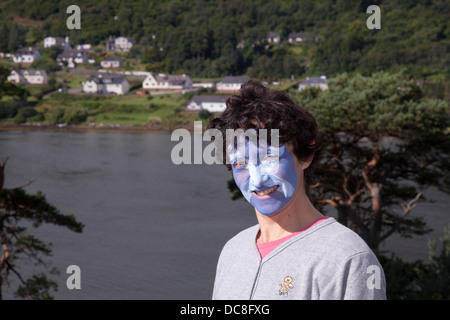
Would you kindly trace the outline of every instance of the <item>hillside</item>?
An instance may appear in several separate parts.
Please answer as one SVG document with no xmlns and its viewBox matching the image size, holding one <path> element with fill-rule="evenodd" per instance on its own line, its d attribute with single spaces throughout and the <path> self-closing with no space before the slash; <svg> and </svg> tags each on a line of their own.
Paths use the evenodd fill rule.
<svg viewBox="0 0 450 320">
<path fill-rule="evenodd" d="M 290 1 L 281 0 L 273 1 L 204 0 L 186 1 L 179 0 L 151 1 L 142 0 L 126 1 L 115 0 L 77 1 L 81 9 L 81 30 L 68 30 L 66 26 L 66 9 L 71 1 L 27 0 L 23 1 L 3 0 L 0 4 L 0 52 L 11 52 L 21 46 L 40 43 L 47 36 L 69 36 L 72 44 L 85 43 L 102 46 L 110 35 L 132 37 L 137 45 L 127 54 L 145 65 L 148 70 L 171 73 L 187 73 L 194 77 L 215 78 L 230 74 L 247 74 L 253 77 L 268 80 L 324 74 L 331 77 L 343 72 L 358 72 L 366 75 L 381 70 L 396 71 L 404 69 L 416 78 L 428 78 L 447 82 L 450 74 L 450 2 L 435 0 L 368 1 L 364 0 Z M 366 29 L 367 7 L 372 4 L 380 5 L 382 30 Z M 290 33 L 306 32 L 311 35 L 310 41 L 299 45 L 288 44 L 287 39 Z M 280 34 L 282 44 L 268 46 L 266 40 L 270 31 Z"/>
</svg>

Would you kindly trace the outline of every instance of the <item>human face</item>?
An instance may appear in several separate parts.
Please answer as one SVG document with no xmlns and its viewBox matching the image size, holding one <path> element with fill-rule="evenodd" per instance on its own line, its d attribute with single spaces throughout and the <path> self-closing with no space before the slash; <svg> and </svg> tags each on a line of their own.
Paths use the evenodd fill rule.
<svg viewBox="0 0 450 320">
<path fill-rule="evenodd" d="M 254 206 L 258 212 L 266 216 L 271 216 L 281 211 L 292 198 L 295 192 L 297 183 L 297 177 L 295 167 L 295 161 L 285 145 L 278 148 L 273 147 L 257 146 L 252 141 L 247 141 L 238 145 L 231 157 L 232 169 L 234 179 L 237 185 L 248 202 Z"/>
</svg>

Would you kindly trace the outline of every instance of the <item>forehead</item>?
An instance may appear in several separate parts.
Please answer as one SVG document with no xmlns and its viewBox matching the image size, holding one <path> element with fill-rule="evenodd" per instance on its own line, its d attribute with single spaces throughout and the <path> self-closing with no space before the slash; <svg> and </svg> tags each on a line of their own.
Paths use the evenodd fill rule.
<svg viewBox="0 0 450 320">
<path fill-rule="evenodd" d="M 259 140 L 255 141 L 244 137 L 238 137 L 237 142 L 228 146 L 228 150 L 231 160 L 242 159 L 250 160 L 250 162 L 257 162 L 258 160 L 262 160 L 266 156 L 280 156 L 284 153 L 285 149 L 285 145 L 277 147 L 272 146 L 263 140 Z"/>
</svg>

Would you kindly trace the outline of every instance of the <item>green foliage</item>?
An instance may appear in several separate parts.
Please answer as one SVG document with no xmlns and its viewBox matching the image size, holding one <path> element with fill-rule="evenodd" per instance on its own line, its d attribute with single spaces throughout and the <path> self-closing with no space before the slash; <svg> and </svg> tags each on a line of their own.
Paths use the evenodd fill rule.
<svg viewBox="0 0 450 320">
<path fill-rule="evenodd" d="M 45 113 L 45 120 L 48 124 L 55 125 L 64 123 L 63 116 L 64 118 L 65 108 L 63 107 L 57 107 L 51 109 L 46 112 Z"/>
<path fill-rule="evenodd" d="M 29 220 L 32 223 L 33 227 L 39 227 L 43 222 L 67 227 L 71 230 L 77 232 L 81 232 L 83 228 L 82 224 L 77 222 L 73 215 L 63 215 L 52 205 L 48 203 L 43 193 L 39 192 L 35 194 L 29 194 L 23 188 L 10 189 L 2 189 L 0 193 L 0 202 L 7 213 L 4 216 L 5 220 L 1 221 L 3 222 L 11 223 L 12 218 Z M 28 241 L 37 249 L 42 250 L 42 248 L 37 241 Z M 21 238 L 20 243 L 25 242 Z"/>
<path fill-rule="evenodd" d="M 0 24 L 0 52 L 5 52 L 9 51 L 8 48 L 9 29 L 9 25 L 4 21 Z"/>
<path fill-rule="evenodd" d="M 0 119 L 4 119 L 11 118 L 15 117 L 19 108 L 20 104 L 17 101 L 11 100 L 8 101 L 0 102 Z"/>
<path fill-rule="evenodd" d="M 62 117 L 62 121 L 67 124 L 70 125 L 76 124 L 80 124 L 86 121 L 88 115 L 88 111 L 85 109 L 81 107 L 68 107 L 70 108 L 65 108 L 64 116 Z"/>
<path fill-rule="evenodd" d="M 439 251 L 436 240 L 429 241 L 429 264 L 424 266 L 419 273 L 419 281 L 421 282 L 422 294 L 422 298 L 427 299 L 431 299 L 450 300 L 450 241 L 449 228 L 444 228 L 444 237 L 440 239 L 441 245 L 441 250 Z"/>
<path fill-rule="evenodd" d="M 43 57 L 41 58 L 36 60 L 31 64 L 30 68 L 37 69 L 42 69 L 46 71 L 47 73 L 51 73 L 60 70 L 61 68 L 54 59 L 52 59 L 48 57 Z"/>
<path fill-rule="evenodd" d="M 413 75 L 423 78 L 432 75 L 449 76 L 450 68 L 449 52 L 450 34 L 446 13 L 450 7 L 448 1 L 313 1 L 309 0 L 287 1 L 241 1 L 201 0 L 187 3 L 179 0 L 155 1 L 136 0 L 127 2 L 99 0 L 94 2 L 86 0 L 77 1 L 82 13 L 82 29 L 68 32 L 65 24 L 67 1 L 25 1 L 5 0 L 1 10 L 24 18 L 46 20 L 41 28 L 33 28 L 29 39 L 25 38 L 25 28 L 5 19 L 0 26 L 0 46 L 14 50 L 28 41 L 41 40 L 48 35 L 59 36 L 70 36 L 72 44 L 81 43 L 104 44 L 108 36 L 128 36 L 135 39 L 136 45 L 130 53 L 130 57 L 141 59 L 149 70 L 159 72 L 184 72 L 196 77 L 220 77 L 231 74 L 250 74 L 254 77 L 265 80 L 293 76 L 298 77 L 306 72 L 311 75 L 324 74 L 333 76 L 343 72 L 359 72 L 364 75 L 384 70 L 397 71 L 404 67 Z M 301 44 L 301 52 L 292 51 L 293 45 L 267 46 L 266 36 L 273 31 L 279 33 L 284 42 L 292 32 L 312 32 L 312 41 Z M 366 12 L 367 7 L 373 4 L 381 6 L 381 30 L 368 30 L 365 24 L 369 16 Z"/>
<path fill-rule="evenodd" d="M 29 92 L 25 89 L 7 81 L 7 77 L 11 74 L 11 70 L 7 68 L 7 67 L 0 64 L 0 99 L 4 96 L 8 96 L 17 97 L 22 100 L 24 100 L 29 94 Z"/>
<path fill-rule="evenodd" d="M 377 73 L 368 78 L 358 75 L 351 77 L 345 73 L 329 81 L 329 90 L 320 93 L 314 103 L 321 105 L 317 108 L 310 107 L 322 129 L 331 132 L 338 130 L 354 130 L 363 135 L 369 132 L 375 131 L 379 134 L 402 136 L 407 136 L 412 132 L 429 135 L 441 133 L 448 124 L 448 117 L 444 116 L 447 111 L 447 104 L 441 100 L 435 100 L 427 101 L 423 100 L 421 90 L 413 81 L 405 80 L 405 76 L 400 73 L 392 75 L 385 73 Z"/>
<path fill-rule="evenodd" d="M 12 26 L 10 27 L 8 35 L 9 35 L 8 40 L 8 51 L 13 53 L 25 43 L 25 39 L 26 29 L 16 24 L 12 24 Z"/>
<path fill-rule="evenodd" d="M 441 240 L 441 251 L 437 249 L 436 241 L 429 241 L 429 259 L 427 264 L 420 260 L 413 262 L 406 262 L 392 255 L 391 257 L 379 256 L 379 260 L 383 267 L 385 274 L 387 285 L 387 299 L 444 300 L 450 300 L 450 239 L 448 229 L 444 228 L 444 237 Z"/>
<path fill-rule="evenodd" d="M 416 284 L 417 276 L 416 270 L 418 266 L 422 265 L 422 261 L 418 261 L 411 263 L 406 262 L 399 258 L 393 255 L 389 257 L 378 255 L 378 258 L 385 274 L 386 282 L 386 295 L 388 300 L 396 300 L 409 299 L 412 290 L 417 290 Z"/>
<path fill-rule="evenodd" d="M 254 63 L 248 68 L 247 73 L 252 77 L 258 79 L 265 79 L 270 81 L 274 81 L 278 79 L 285 79 L 289 78 L 293 75 L 298 77 L 305 73 L 306 69 L 305 64 L 305 59 L 301 55 L 297 55 L 289 51 L 288 46 L 279 46 L 273 48 L 260 55 Z M 267 71 L 270 70 L 270 73 Z"/>
<path fill-rule="evenodd" d="M 14 121 L 14 123 L 17 124 L 21 124 L 26 122 L 26 118 L 24 114 L 23 113 L 19 113 L 15 116 Z"/>
<path fill-rule="evenodd" d="M 34 116 L 38 113 L 35 109 L 36 108 L 30 107 L 24 107 L 20 109 L 19 110 L 19 114 L 21 114 L 26 118 L 30 118 Z"/>
<path fill-rule="evenodd" d="M 212 114 L 212 113 L 205 109 L 201 110 L 200 110 L 198 114 L 201 120 L 202 119 L 207 119 L 211 118 Z"/>
<path fill-rule="evenodd" d="M 45 274 L 37 274 L 39 275 L 34 275 L 26 281 L 24 285 L 20 285 L 16 293 L 16 297 L 25 298 L 30 298 L 33 300 L 52 300 L 53 298 L 50 293 L 51 290 L 57 290 L 57 283 L 54 281 L 48 279 Z"/>
<path fill-rule="evenodd" d="M 88 110 L 82 107 L 78 106 L 71 106 L 69 107 L 58 107 L 48 110 L 44 113 L 45 119 L 47 123 L 52 125 L 61 124 L 73 125 L 80 124 L 86 121 L 88 114 Z"/>
</svg>

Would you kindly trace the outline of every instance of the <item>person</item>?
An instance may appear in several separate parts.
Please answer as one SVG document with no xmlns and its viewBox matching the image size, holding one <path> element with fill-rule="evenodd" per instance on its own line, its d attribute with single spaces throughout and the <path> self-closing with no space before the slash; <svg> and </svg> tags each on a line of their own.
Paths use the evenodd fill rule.
<svg viewBox="0 0 450 320">
<path fill-rule="evenodd" d="M 308 197 L 308 187 L 312 182 L 313 168 L 319 157 L 318 127 L 312 115 L 296 104 L 286 92 L 270 89 L 261 82 L 250 80 L 242 86 L 240 92 L 227 98 L 227 106 L 222 115 L 211 120 L 206 128 L 219 130 L 225 137 L 229 129 L 248 131 L 265 129 L 278 135 L 278 141 L 265 144 L 245 136 L 236 136 L 223 145 L 224 155 L 223 162 L 233 174 L 234 180 L 245 198 L 254 207 L 258 224 L 239 233 L 225 244 L 218 261 L 212 298 L 221 300 L 258 299 L 386 299 L 384 272 L 374 253 L 358 235 L 332 217 L 325 216 L 314 207 Z"/>
</svg>

